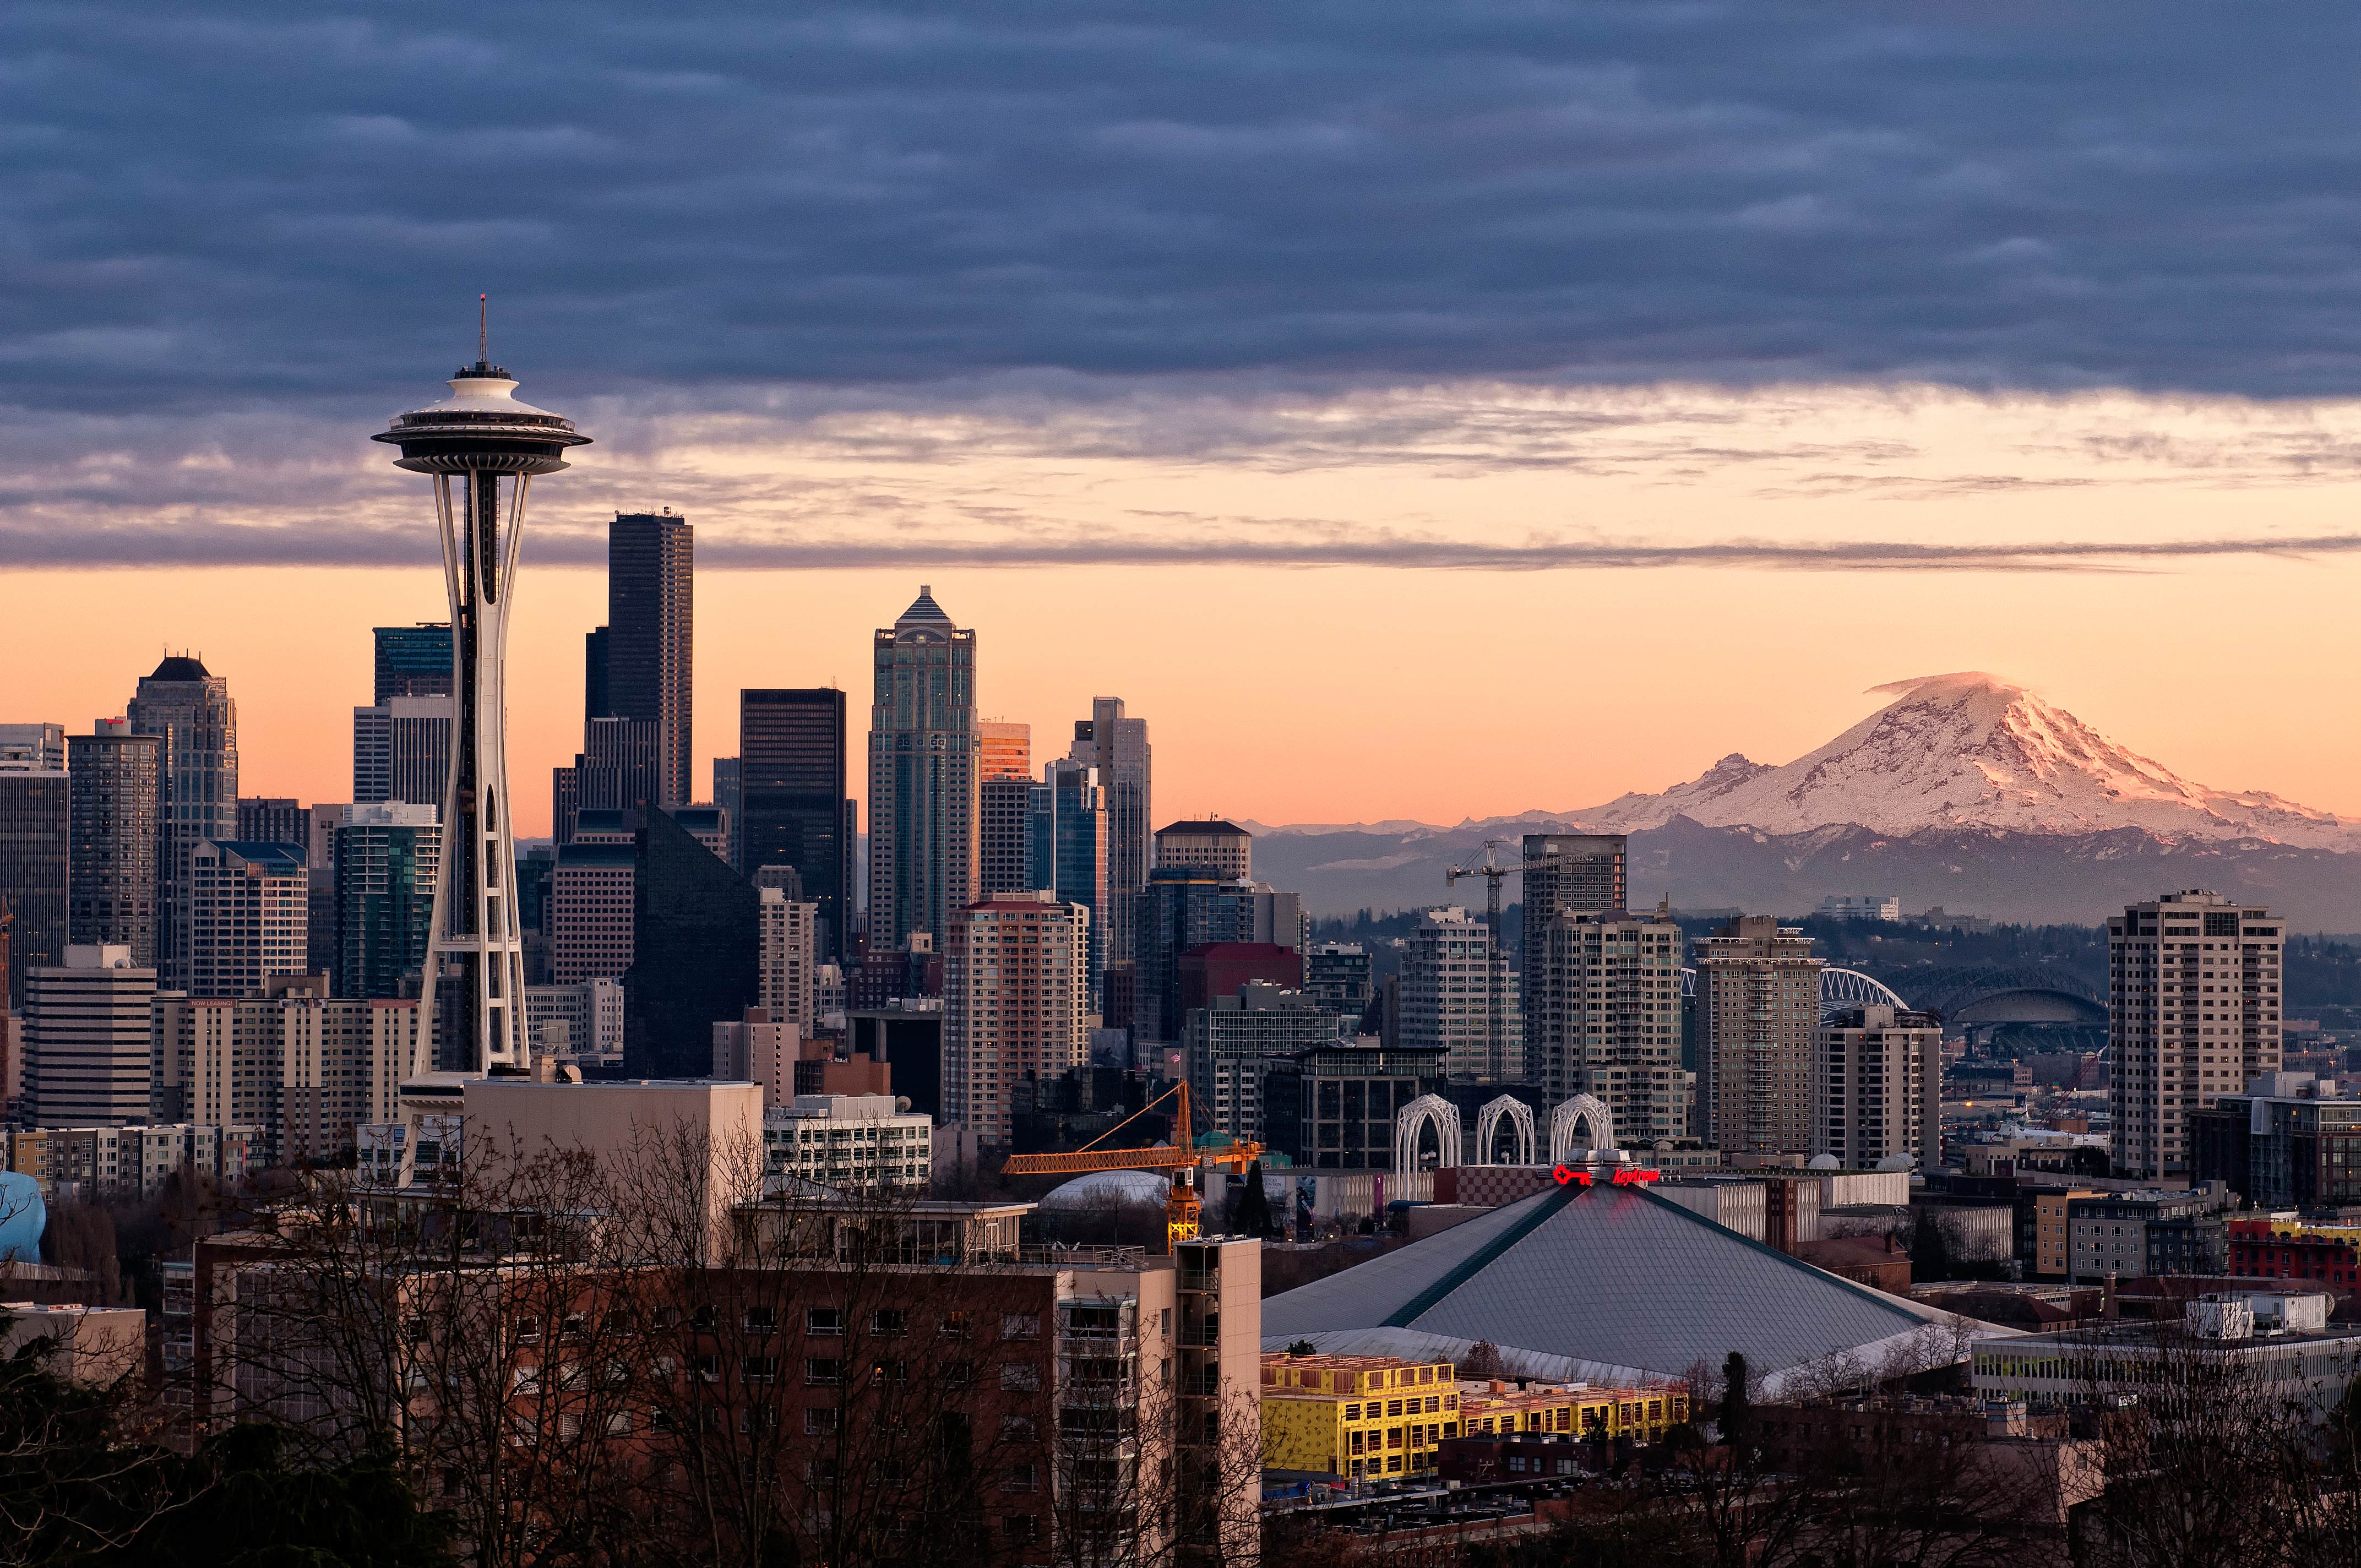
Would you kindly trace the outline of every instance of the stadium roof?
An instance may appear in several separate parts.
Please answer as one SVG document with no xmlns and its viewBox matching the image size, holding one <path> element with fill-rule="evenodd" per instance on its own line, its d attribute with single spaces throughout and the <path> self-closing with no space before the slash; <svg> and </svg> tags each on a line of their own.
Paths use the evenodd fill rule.
<svg viewBox="0 0 2361 1568">
<path fill-rule="evenodd" d="M 1848 1282 L 1745 1237 L 1639 1188 L 1565 1186 L 1501 1208 L 1387 1255 L 1262 1302 L 1266 1350 L 1307 1338 L 1323 1352 L 1434 1354 L 1487 1341 L 1524 1375 L 1613 1380 L 1642 1376 L 1680 1377 L 1700 1362 L 1716 1368 L 1733 1349 L 1775 1387 L 1783 1375 L 1846 1357 L 1873 1368 L 1903 1356 L 1948 1362 L 1965 1351 L 1959 1327 L 1982 1334 L 2010 1332 Z"/>
</svg>

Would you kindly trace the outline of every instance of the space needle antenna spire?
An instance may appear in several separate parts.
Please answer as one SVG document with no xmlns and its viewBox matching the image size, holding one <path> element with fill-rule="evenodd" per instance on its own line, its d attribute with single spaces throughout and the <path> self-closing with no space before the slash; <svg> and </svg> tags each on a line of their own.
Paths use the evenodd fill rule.
<svg viewBox="0 0 2361 1568">
<path fill-rule="evenodd" d="M 515 378 L 489 360 L 488 295 L 479 294 L 479 357 L 449 378 L 450 397 L 398 416 L 372 439 L 400 447 L 397 467 L 431 476 L 451 615 L 454 675 L 451 755 L 439 818 L 441 847 L 419 1006 L 422 1032 L 433 1040 L 433 1068 L 463 1072 L 522 1071 L 530 1064 L 524 1014 L 522 912 L 517 905 L 511 796 L 506 773 L 504 654 L 529 485 L 533 476 L 563 470 L 566 450 L 590 442 L 568 419 L 514 399 Z"/>
</svg>

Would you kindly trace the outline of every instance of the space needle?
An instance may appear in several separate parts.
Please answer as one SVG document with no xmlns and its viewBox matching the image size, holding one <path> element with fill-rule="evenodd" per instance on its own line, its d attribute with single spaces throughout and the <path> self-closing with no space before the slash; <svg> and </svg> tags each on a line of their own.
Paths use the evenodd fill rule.
<svg viewBox="0 0 2361 1568">
<path fill-rule="evenodd" d="M 396 417 L 374 440 L 399 446 L 398 467 L 432 476 L 451 618 L 455 707 L 449 766 L 441 809 L 441 848 L 418 1015 L 433 1032 L 435 1066 L 462 1073 L 522 1069 L 528 1065 L 521 912 L 517 907 L 511 793 L 506 773 L 504 653 L 529 483 L 533 476 L 564 469 L 566 449 L 589 443 L 569 420 L 514 399 L 515 379 L 488 358 L 488 304 L 479 325 L 479 358 L 449 379 L 449 398 Z"/>
</svg>

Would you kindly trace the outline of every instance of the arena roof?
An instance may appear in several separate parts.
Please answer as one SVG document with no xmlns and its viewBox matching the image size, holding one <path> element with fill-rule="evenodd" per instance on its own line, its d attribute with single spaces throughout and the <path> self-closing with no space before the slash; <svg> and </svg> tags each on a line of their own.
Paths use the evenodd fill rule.
<svg viewBox="0 0 2361 1568">
<path fill-rule="evenodd" d="M 2007 1332 L 1854 1284 L 1751 1240 L 1637 1187 L 1564 1186 L 1501 1208 L 1347 1270 L 1264 1300 L 1262 1328 L 1267 1350 L 1308 1338 L 1323 1353 L 1375 1354 L 1395 1343 L 1440 1354 L 1445 1342 L 1488 1343 L 1528 1376 L 1681 1377 L 1700 1362 L 1715 1369 L 1735 1350 L 1775 1388 L 1782 1376 L 1847 1358 L 1872 1369 L 1906 1356 L 1927 1365 L 1963 1355 L 1967 1333 Z"/>
</svg>

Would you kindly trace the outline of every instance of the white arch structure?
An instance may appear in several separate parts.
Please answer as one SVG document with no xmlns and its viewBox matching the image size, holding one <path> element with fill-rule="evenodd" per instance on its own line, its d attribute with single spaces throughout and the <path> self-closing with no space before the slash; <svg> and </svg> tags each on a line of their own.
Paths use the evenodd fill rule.
<svg viewBox="0 0 2361 1568">
<path fill-rule="evenodd" d="M 1515 1141 L 1509 1165 L 1526 1166 L 1535 1164 L 1536 1135 L 1532 1108 L 1513 1096 L 1504 1094 L 1483 1105 L 1478 1111 L 1475 1132 L 1475 1164 L 1492 1165 L 1496 1131 L 1504 1116 L 1515 1127 Z"/>
<path fill-rule="evenodd" d="M 1396 1179 L 1406 1184 L 1417 1172 L 1417 1145 L 1420 1126 L 1430 1122 L 1437 1128 L 1439 1168 L 1453 1168 L 1462 1164 L 1462 1130 L 1458 1108 L 1437 1094 L 1428 1094 L 1412 1101 L 1399 1111 L 1395 1135 L 1394 1162 Z"/>
<path fill-rule="evenodd" d="M 1885 1005 L 1905 1011 L 1909 1005 L 1892 988 L 1866 974 L 1847 969 L 1831 967 L 1822 970 L 1819 981 L 1818 1001 L 1821 1010 L 1866 1005 Z"/>
<path fill-rule="evenodd" d="M 1564 1163 L 1580 1146 L 1575 1142 L 1578 1131 L 1587 1127 L 1589 1138 L 1587 1148 L 1610 1156 L 1617 1148 L 1611 1111 L 1603 1102 L 1589 1094 L 1581 1094 L 1562 1102 L 1553 1110 L 1550 1135 L 1550 1160 L 1553 1165 Z"/>
</svg>

